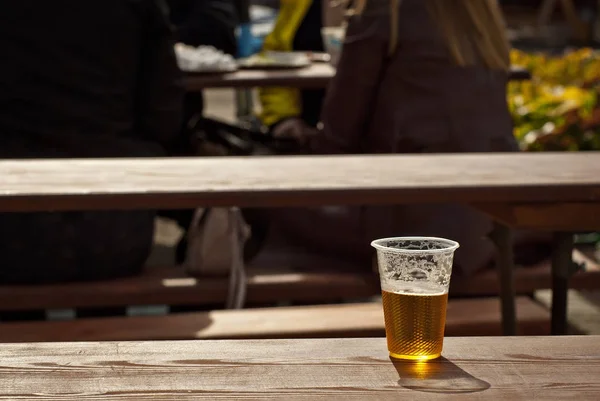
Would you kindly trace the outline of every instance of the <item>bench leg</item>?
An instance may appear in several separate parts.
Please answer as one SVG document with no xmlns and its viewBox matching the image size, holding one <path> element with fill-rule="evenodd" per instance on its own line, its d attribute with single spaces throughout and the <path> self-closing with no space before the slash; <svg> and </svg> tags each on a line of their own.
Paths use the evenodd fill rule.
<svg viewBox="0 0 600 401">
<path fill-rule="evenodd" d="M 515 299 L 514 268 L 514 262 L 512 232 L 511 228 L 501 223 L 496 222 L 493 231 L 490 236 L 497 248 L 497 256 L 496 261 L 500 282 L 500 291 L 503 334 L 507 336 L 516 335 L 516 318 Z"/>
<path fill-rule="evenodd" d="M 569 284 L 569 278 L 572 261 L 573 235 L 570 233 L 554 233 L 554 243 L 552 259 L 552 310 L 551 333 L 554 335 L 563 335 L 567 333 L 567 295 Z"/>
<path fill-rule="evenodd" d="M 253 114 L 253 106 L 252 91 L 248 89 L 237 89 L 236 92 L 236 116 L 239 123 L 241 121 L 245 122 L 249 121 Z"/>
</svg>

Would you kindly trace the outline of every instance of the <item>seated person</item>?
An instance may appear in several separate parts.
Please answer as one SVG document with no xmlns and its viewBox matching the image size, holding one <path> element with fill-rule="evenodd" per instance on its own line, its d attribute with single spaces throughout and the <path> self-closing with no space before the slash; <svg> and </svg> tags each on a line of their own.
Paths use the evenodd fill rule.
<svg viewBox="0 0 600 401">
<path fill-rule="evenodd" d="M 329 87 L 322 114 L 323 130 L 306 140 L 308 151 L 314 154 L 349 154 L 510 152 L 519 150 L 512 133 L 512 123 L 505 98 L 509 66 L 509 44 L 505 36 L 503 19 L 495 0 L 465 0 L 458 2 L 443 0 L 365 0 L 356 2 L 356 15 L 350 21 L 337 73 Z M 384 207 L 345 207 L 272 211 L 273 222 L 288 240 L 328 257 L 333 255 L 363 266 L 371 266 L 372 254 L 369 244 L 375 238 L 413 235 L 446 237 L 460 242 L 461 246 L 456 255 L 457 273 L 468 275 L 486 266 L 492 261 L 495 246 L 486 238 L 492 227 L 490 219 L 464 205 L 456 204 L 423 205 Z"/>
<path fill-rule="evenodd" d="M 237 52 L 235 30 L 239 20 L 240 8 L 243 2 L 239 0 L 168 0 L 170 20 L 174 26 L 176 41 L 192 46 L 212 46 L 225 53 L 235 56 Z M 181 128 L 182 132 L 181 138 L 188 139 L 192 133 L 188 133 L 188 123 L 198 115 L 202 115 L 204 108 L 204 99 L 202 91 L 185 93 L 183 118 Z M 186 233 L 177 245 L 176 256 L 176 263 L 183 263 L 187 250 L 187 233 L 194 211 L 190 210 L 170 210 L 161 212 L 161 216 L 174 220 Z M 180 153 L 185 156 L 195 155 L 195 144 L 181 143 L 179 147 Z"/>
<path fill-rule="evenodd" d="M 280 51 L 308 51 L 323 52 L 323 45 L 321 30 L 323 23 L 323 0 L 281 0 L 279 13 L 273 30 L 265 39 L 263 50 Z M 317 126 L 320 117 L 322 104 L 325 94 L 325 89 L 310 89 L 300 90 L 295 88 L 279 87 L 260 88 L 259 95 L 262 108 L 261 122 L 270 129 L 274 135 L 285 135 L 285 131 L 295 131 L 300 130 L 307 126 L 313 128 Z"/>
<path fill-rule="evenodd" d="M 231 0 L 168 0 L 171 21 L 175 28 L 176 41 L 192 46 L 211 46 L 235 57 L 237 50 L 235 31 L 238 21 L 238 2 Z M 184 131 L 189 120 L 195 115 L 202 112 L 204 107 L 204 100 L 201 92 L 194 92 L 185 94 L 183 125 Z"/>
<path fill-rule="evenodd" d="M 238 20 L 235 0 L 168 0 L 171 21 L 176 28 L 176 37 L 177 41 L 193 46 L 212 46 L 228 54 L 235 55 L 237 47 L 236 45 L 235 30 Z"/>
<path fill-rule="evenodd" d="M 183 94 L 173 48 L 174 43 L 164 0 L 22 0 L 0 2 L 0 42 L 5 55 L 0 67 L 0 158 L 68 158 L 155 157 L 169 154 L 175 146 L 180 125 Z M 52 212 L 35 213 L 0 213 L 1 283 L 39 283 L 110 278 L 134 274 L 141 271 L 152 245 L 155 213 L 151 211 L 116 211 Z"/>
</svg>

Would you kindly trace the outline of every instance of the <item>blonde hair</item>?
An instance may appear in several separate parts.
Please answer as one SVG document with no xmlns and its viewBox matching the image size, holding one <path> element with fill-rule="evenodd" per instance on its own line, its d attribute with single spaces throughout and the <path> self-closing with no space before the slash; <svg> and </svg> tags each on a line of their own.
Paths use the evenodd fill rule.
<svg viewBox="0 0 600 401">
<path fill-rule="evenodd" d="M 435 25 L 440 26 L 450 53 L 455 63 L 461 66 L 474 65 L 482 63 L 488 68 L 508 71 L 510 64 L 509 56 L 510 46 L 506 36 L 504 20 L 500 9 L 496 0 L 421 0 L 426 2 Z M 394 52 L 398 42 L 399 6 L 400 0 L 389 0 L 390 4 L 391 31 L 390 36 L 390 56 Z M 353 0 L 353 14 L 361 14 L 366 6 L 368 0 Z"/>
</svg>

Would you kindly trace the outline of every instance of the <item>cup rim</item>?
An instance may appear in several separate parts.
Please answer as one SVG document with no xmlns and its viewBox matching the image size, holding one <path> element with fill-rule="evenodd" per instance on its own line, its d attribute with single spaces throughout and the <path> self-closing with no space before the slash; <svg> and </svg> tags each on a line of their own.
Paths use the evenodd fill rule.
<svg viewBox="0 0 600 401">
<path fill-rule="evenodd" d="M 388 252 L 400 254 L 439 254 L 453 252 L 460 247 L 459 243 L 455 241 L 439 237 L 411 236 L 407 237 L 390 237 L 378 239 L 371 242 L 371 246 L 378 250 Z M 389 247 L 381 244 L 384 242 L 393 241 L 418 241 L 426 240 L 439 241 L 448 245 L 446 247 L 439 249 L 418 250 L 416 249 L 401 249 Z"/>
</svg>

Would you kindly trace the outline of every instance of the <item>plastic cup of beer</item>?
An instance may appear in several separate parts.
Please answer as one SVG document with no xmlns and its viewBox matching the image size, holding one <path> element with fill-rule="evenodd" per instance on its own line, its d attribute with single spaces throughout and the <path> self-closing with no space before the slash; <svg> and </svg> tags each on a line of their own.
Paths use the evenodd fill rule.
<svg viewBox="0 0 600 401">
<path fill-rule="evenodd" d="M 459 246 L 457 242 L 441 238 L 427 237 L 400 237 L 375 240 L 371 244 L 377 251 L 377 258 L 380 277 L 387 343 L 391 358 L 419 360 L 427 360 L 439 357 L 442 351 L 448 294 L 454 253 Z"/>
</svg>

